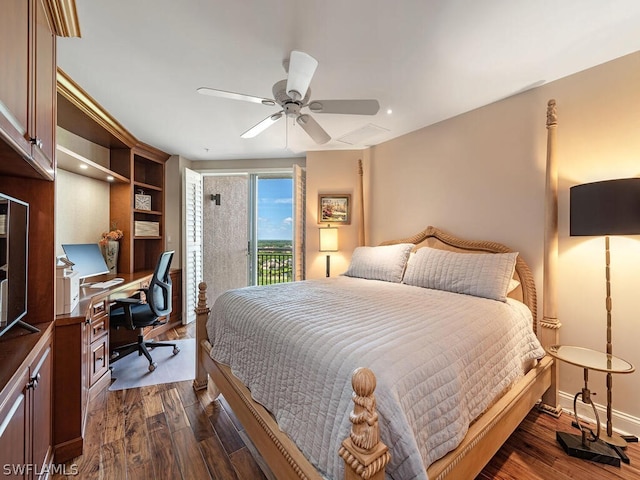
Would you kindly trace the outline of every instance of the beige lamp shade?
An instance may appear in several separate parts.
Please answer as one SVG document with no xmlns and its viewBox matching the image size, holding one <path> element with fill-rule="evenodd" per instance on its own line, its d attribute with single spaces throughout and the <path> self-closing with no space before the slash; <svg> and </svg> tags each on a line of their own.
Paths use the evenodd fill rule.
<svg viewBox="0 0 640 480">
<path fill-rule="evenodd" d="M 329 252 L 338 251 L 338 227 L 327 227 L 319 229 L 319 251 L 324 252 Z"/>
</svg>

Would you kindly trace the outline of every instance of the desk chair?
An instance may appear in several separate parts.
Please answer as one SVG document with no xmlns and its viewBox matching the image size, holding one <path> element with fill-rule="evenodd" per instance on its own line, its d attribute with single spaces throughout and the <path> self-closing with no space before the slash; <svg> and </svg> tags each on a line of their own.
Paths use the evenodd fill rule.
<svg viewBox="0 0 640 480">
<path fill-rule="evenodd" d="M 161 325 L 167 322 L 172 309 L 172 287 L 169 270 L 174 251 L 168 251 L 161 254 L 158 261 L 152 278 L 148 287 L 137 290 L 133 296 L 116 300 L 110 310 L 110 324 L 112 328 L 124 327 L 128 329 L 138 331 L 138 337 L 137 342 L 118 347 L 110 354 L 112 363 L 132 353 L 137 351 L 139 355 L 144 355 L 149 362 L 149 371 L 154 371 L 157 367 L 148 350 L 160 347 L 173 347 L 173 355 L 177 354 L 180 350 L 177 344 L 148 341 L 144 341 L 144 327 Z M 146 302 L 141 298 L 141 291 L 145 294 Z"/>
</svg>

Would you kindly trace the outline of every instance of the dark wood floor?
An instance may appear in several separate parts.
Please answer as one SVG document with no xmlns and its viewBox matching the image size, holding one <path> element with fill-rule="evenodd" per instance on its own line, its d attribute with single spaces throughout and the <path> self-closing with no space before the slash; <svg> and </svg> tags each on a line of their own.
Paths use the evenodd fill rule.
<svg viewBox="0 0 640 480">
<path fill-rule="evenodd" d="M 194 392 L 190 381 L 186 381 L 115 392 L 103 391 L 90 406 L 86 434 L 84 455 L 68 463 L 67 472 L 73 472 L 72 465 L 77 465 L 79 474 L 68 479 L 133 480 L 160 479 L 208 480 L 261 480 L 278 477 L 268 472 L 265 476 L 259 465 L 260 459 L 247 439 L 242 428 L 223 398 L 213 400 L 207 392 Z M 626 452 L 631 460 L 630 465 L 623 464 L 620 468 L 568 457 L 555 440 L 555 430 L 573 432 L 570 415 L 562 415 L 559 420 L 533 410 L 475 480 L 499 479 L 503 480 L 640 479 L 640 448 L 637 443 L 629 445 Z M 181 327 L 164 335 L 166 339 L 193 337 L 193 328 Z M 68 478 L 57 474 L 54 479 Z"/>
</svg>

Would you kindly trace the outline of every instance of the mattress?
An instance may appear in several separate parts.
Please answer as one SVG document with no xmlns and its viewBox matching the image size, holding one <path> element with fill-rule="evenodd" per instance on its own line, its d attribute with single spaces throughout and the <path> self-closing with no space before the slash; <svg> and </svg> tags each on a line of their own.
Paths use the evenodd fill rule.
<svg viewBox="0 0 640 480">
<path fill-rule="evenodd" d="M 377 378 L 376 396 L 382 441 L 389 447 L 392 458 L 387 468 L 387 479 L 426 479 L 426 467 L 456 447 L 464 437 L 470 423 L 522 376 L 533 360 L 544 357 L 544 352 L 533 332 L 531 313 L 524 304 L 510 299 L 506 302 L 394 283 L 343 277 L 238 289 L 225 292 L 214 303 L 207 326 L 212 358 L 231 367 L 233 373 L 249 388 L 254 399 L 266 407 L 303 453 L 327 479 L 341 479 L 344 475 L 344 465 L 337 452 L 350 427 L 351 395 L 351 374 L 356 367 L 364 366 L 373 370 Z"/>
</svg>

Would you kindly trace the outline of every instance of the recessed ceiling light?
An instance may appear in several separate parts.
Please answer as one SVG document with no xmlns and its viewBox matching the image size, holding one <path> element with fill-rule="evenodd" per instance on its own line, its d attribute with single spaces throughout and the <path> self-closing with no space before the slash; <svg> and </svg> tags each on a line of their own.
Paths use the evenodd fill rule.
<svg viewBox="0 0 640 480">
<path fill-rule="evenodd" d="M 114 177 L 110 175 L 105 178 L 109 181 L 113 181 L 114 179 Z"/>
<path fill-rule="evenodd" d="M 79 167 L 82 169 L 88 169 L 88 166 L 86 164 L 82 163 L 78 165 L 80 166 Z"/>
<path fill-rule="evenodd" d="M 391 113 L 392 115 L 392 109 L 390 108 L 388 109 L 387 109 L 386 113 L 390 115 Z"/>
</svg>

